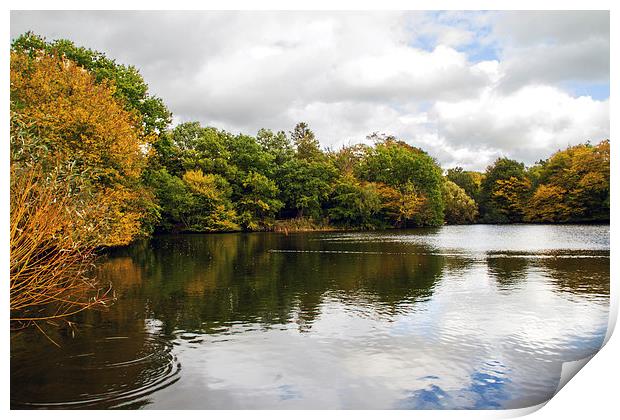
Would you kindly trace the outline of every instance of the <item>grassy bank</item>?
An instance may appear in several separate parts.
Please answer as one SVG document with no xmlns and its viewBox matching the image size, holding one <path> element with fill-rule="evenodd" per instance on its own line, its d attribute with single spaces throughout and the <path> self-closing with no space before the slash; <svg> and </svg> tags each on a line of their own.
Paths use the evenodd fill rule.
<svg viewBox="0 0 620 420">
<path fill-rule="evenodd" d="M 353 229 L 335 226 L 331 224 L 326 220 L 315 220 L 311 218 L 293 218 L 295 219 L 276 220 L 271 229 L 268 230 L 279 233 L 305 232 L 318 231 L 334 231 L 357 230 L 359 229 Z"/>
</svg>

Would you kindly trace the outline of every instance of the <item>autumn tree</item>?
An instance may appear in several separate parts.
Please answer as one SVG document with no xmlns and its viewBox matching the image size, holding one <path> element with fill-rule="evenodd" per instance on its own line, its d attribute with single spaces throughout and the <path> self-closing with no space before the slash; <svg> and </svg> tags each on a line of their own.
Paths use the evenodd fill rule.
<svg viewBox="0 0 620 420">
<path fill-rule="evenodd" d="M 397 189 L 389 186 L 383 183 L 376 183 L 377 189 L 381 204 L 381 210 L 380 215 L 386 226 L 399 228 L 404 227 L 408 217 L 411 217 L 409 210 L 412 206 L 405 201 L 402 193 Z"/>
<path fill-rule="evenodd" d="M 149 93 L 148 86 L 136 67 L 119 64 L 108 58 L 103 53 L 82 47 L 77 46 L 71 41 L 64 39 L 49 41 L 42 37 L 31 32 L 27 32 L 13 40 L 11 47 L 12 51 L 27 55 L 32 58 L 36 58 L 42 53 L 58 59 L 69 60 L 87 71 L 93 76 L 95 83 L 113 83 L 115 87 L 113 95 L 123 106 L 127 111 L 136 111 L 140 116 L 140 123 L 147 134 L 158 134 L 164 131 L 171 121 L 171 114 L 161 99 Z"/>
<path fill-rule="evenodd" d="M 493 190 L 491 202 L 495 210 L 500 217 L 500 220 L 512 223 L 523 221 L 524 216 L 531 188 L 531 184 L 528 178 L 518 178 L 513 176 L 507 179 L 497 179 Z"/>
<path fill-rule="evenodd" d="M 480 197 L 480 192 L 483 176 L 481 173 L 473 171 L 465 171 L 462 167 L 458 167 L 447 169 L 446 178 L 464 190 L 466 194 L 474 200 L 478 201 Z"/>
<path fill-rule="evenodd" d="M 518 222 L 522 221 L 524 207 L 531 191 L 531 182 L 527 178 L 524 164 L 507 158 L 498 158 L 493 164 L 487 167 L 484 178 L 481 184 L 479 205 L 482 221 L 489 223 L 499 223 Z"/>
<path fill-rule="evenodd" d="M 240 230 L 237 220 L 237 215 L 230 198 L 232 191 L 228 182 L 221 175 L 213 174 L 205 174 L 200 170 L 189 170 L 183 176 L 183 181 L 193 196 L 189 201 L 190 204 L 187 216 L 185 215 L 187 230 L 195 232 L 228 231 L 233 231 Z"/>
<path fill-rule="evenodd" d="M 143 224 L 152 214 L 152 195 L 142 186 L 141 177 L 145 161 L 145 150 L 153 138 L 145 132 L 139 113 L 126 110 L 115 95 L 116 87 L 113 82 L 105 80 L 97 83 L 95 76 L 72 61 L 47 54 L 45 51 L 26 53 L 12 51 L 11 56 L 11 110 L 23 120 L 32 125 L 41 142 L 40 146 L 48 149 L 50 162 L 69 162 L 86 177 L 93 195 L 100 197 L 100 202 L 98 218 L 105 221 L 98 230 L 99 244 L 108 246 L 129 244 L 136 236 L 144 233 Z"/>
<path fill-rule="evenodd" d="M 359 165 L 357 170 L 359 178 L 367 181 L 383 183 L 399 190 L 404 194 L 415 194 L 423 204 L 417 207 L 419 212 L 413 219 L 415 224 L 421 226 L 433 226 L 442 224 L 444 217 L 444 207 L 441 190 L 442 180 L 441 170 L 433 158 L 426 153 L 401 141 L 387 139 L 379 142 L 373 148 L 369 148 L 366 155 Z"/>
<path fill-rule="evenodd" d="M 538 187 L 533 195 L 530 199 L 527 207 L 524 212 L 526 221 L 535 222 L 544 222 L 548 223 L 561 222 L 567 222 L 572 219 L 571 209 L 567 202 L 567 190 L 559 186 L 542 184 Z"/>
<path fill-rule="evenodd" d="M 475 221 L 478 212 L 476 203 L 465 191 L 465 190 L 450 180 L 445 180 L 445 181 L 442 187 L 442 194 L 445 205 L 445 221 L 449 224 L 463 224 L 472 223 Z"/>
<path fill-rule="evenodd" d="M 546 161 L 541 162 L 538 174 L 538 186 L 530 201 L 527 216 L 527 220 L 534 221 L 565 222 L 570 221 L 609 221 L 610 197 L 610 155 L 609 140 L 605 140 L 596 145 L 584 144 L 571 147 L 556 153 Z"/>
<path fill-rule="evenodd" d="M 39 322 L 51 322 L 95 306 L 105 306 L 112 300 L 109 285 L 100 283 L 92 274 L 92 265 L 95 260 L 98 228 L 103 222 L 94 218 L 98 212 L 98 200 L 90 194 L 88 188 L 83 188 L 83 180 L 70 164 L 54 166 L 51 171 L 38 161 L 12 162 L 10 168 L 10 317 L 12 330 L 33 325 L 41 329 Z M 33 140 L 32 133 L 17 133 L 13 126 L 11 132 L 11 145 L 23 140 Z"/>
</svg>

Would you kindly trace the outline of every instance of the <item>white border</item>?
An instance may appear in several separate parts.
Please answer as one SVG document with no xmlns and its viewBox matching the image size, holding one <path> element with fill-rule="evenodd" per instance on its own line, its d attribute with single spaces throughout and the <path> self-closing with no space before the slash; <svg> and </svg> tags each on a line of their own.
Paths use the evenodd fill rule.
<svg viewBox="0 0 620 420">
<path fill-rule="evenodd" d="M 5 87 L 0 90 L 3 97 L 1 105 L 4 140 L 0 149 L 1 187 L 0 219 L 2 223 L 0 234 L 0 268 L 5 275 L 5 283 L 1 291 L 4 303 L 5 322 L 4 337 L 2 341 L 3 353 L 1 398 L 4 411 L 9 411 L 9 333 L 8 286 L 9 260 L 8 235 L 9 206 L 8 159 L 9 107 L 9 74 L 8 41 L 10 37 L 10 10 L 63 9 L 95 9 L 132 10 L 146 8 L 156 10 L 232 10 L 239 9 L 262 10 L 282 9 L 287 10 L 462 10 L 611 10 L 611 97 L 618 97 L 618 88 L 614 77 L 618 72 L 616 48 L 620 33 L 618 29 L 620 9 L 617 2 L 599 0 L 558 2 L 538 0 L 505 1 L 415 1 L 396 0 L 368 1 L 343 1 L 325 0 L 305 1 L 265 0 L 258 2 L 236 0 L 226 1 L 216 1 L 178 0 L 173 3 L 157 0 L 146 2 L 113 0 L 84 2 L 73 0 L 63 0 L 52 2 L 40 0 L 18 1 L 8 0 L 0 16 L 0 29 L 6 43 L 1 51 L 2 66 L 0 70 Z M 278 419 L 293 416 L 303 418 L 327 417 L 374 418 L 378 417 L 405 418 L 502 418 L 523 415 L 536 410 L 531 418 L 543 419 L 552 418 L 609 418 L 618 412 L 616 377 L 619 373 L 617 356 L 620 345 L 617 338 L 612 336 L 603 349 L 580 372 L 577 379 L 571 381 L 540 411 L 540 406 L 527 409 L 502 411 L 461 411 L 457 412 L 401 411 L 384 412 L 366 411 L 297 411 L 293 413 L 286 411 L 182 411 L 178 415 L 193 417 L 214 416 L 219 419 L 228 419 L 242 417 Z M 615 250 L 618 242 L 617 209 L 612 206 L 611 241 L 611 303 L 610 334 L 615 324 L 618 310 L 618 263 Z M 616 148 L 612 139 L 611 200 L 615 203 L 618 196 L 618 186 L 615 181 L 620 178 Z M 45 413 L 27 412 L 10 412 L 11 417 L 18 419 L 42 414 L 54 418 L 81 417 L 85 412 L 49 412 Z M 135 417 L 162 417 L 177 414 L 175 409 L 175 413 L 146 411 L 114 413 Z M 610 119 L 612 138 L 616 120 L 612 101 L 610 101 Z M 98 419 L 110 414 L 102 411 L 89 411 L 87 415 Z"/>
</svg>

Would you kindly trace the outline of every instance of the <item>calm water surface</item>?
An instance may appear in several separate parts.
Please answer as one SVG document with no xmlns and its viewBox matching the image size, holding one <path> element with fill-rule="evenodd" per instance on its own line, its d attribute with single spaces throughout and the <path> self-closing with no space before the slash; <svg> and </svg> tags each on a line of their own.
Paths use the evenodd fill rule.
<svg viewBox="0 0 620 420">
<path fill-rule="evenodd" d="M 75 337 L 67 330 L 52 336 L 62 347 L 57 348 L 35 331 L 14 335 L 11 341 L 11 402 L 13 408 L 216 408 L 372 408 L 391 409 L 480 408 L 486 409 L 524 407 L 547 400 L 557 387 L 562 362 L 582 358 L 599 350 L 606 332 L 609 301 L 609 226 L 499 226 L 477 225 L 367 233 L 241 234 L 161 236 L 109 255 L 98 267 L 100 278 L 113 283 L 119 300 L 109 311 L 82 314 Z"/>
</svg>

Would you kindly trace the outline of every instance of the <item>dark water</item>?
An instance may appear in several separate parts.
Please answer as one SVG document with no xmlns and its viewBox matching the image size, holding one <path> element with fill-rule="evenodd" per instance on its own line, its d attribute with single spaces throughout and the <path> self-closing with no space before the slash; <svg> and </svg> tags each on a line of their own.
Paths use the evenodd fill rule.
<svg viewBox="0 0 620 420">
<path fill-rule="evenodd" d="M 11 402 L 13 408 L 360 408 L 404 409 L 525 407 L 549 399 L 558 384 L 562 362 L 582 358 L 598 350 L 606 333 L 609 301 L 609 226 L 518 226 L 454 226 L 432 229 L 362 233 L 184 235 L 158 237 L 109 256 L 98 268 L 101 278 L 114 284 L 119 300 L 109 311 L 82 314 L 77 333 L 61 332 L 52 337 L 63 347 L 57 348 L 39 333 L 30 331 L 11 338 Z"/>
</svg>

